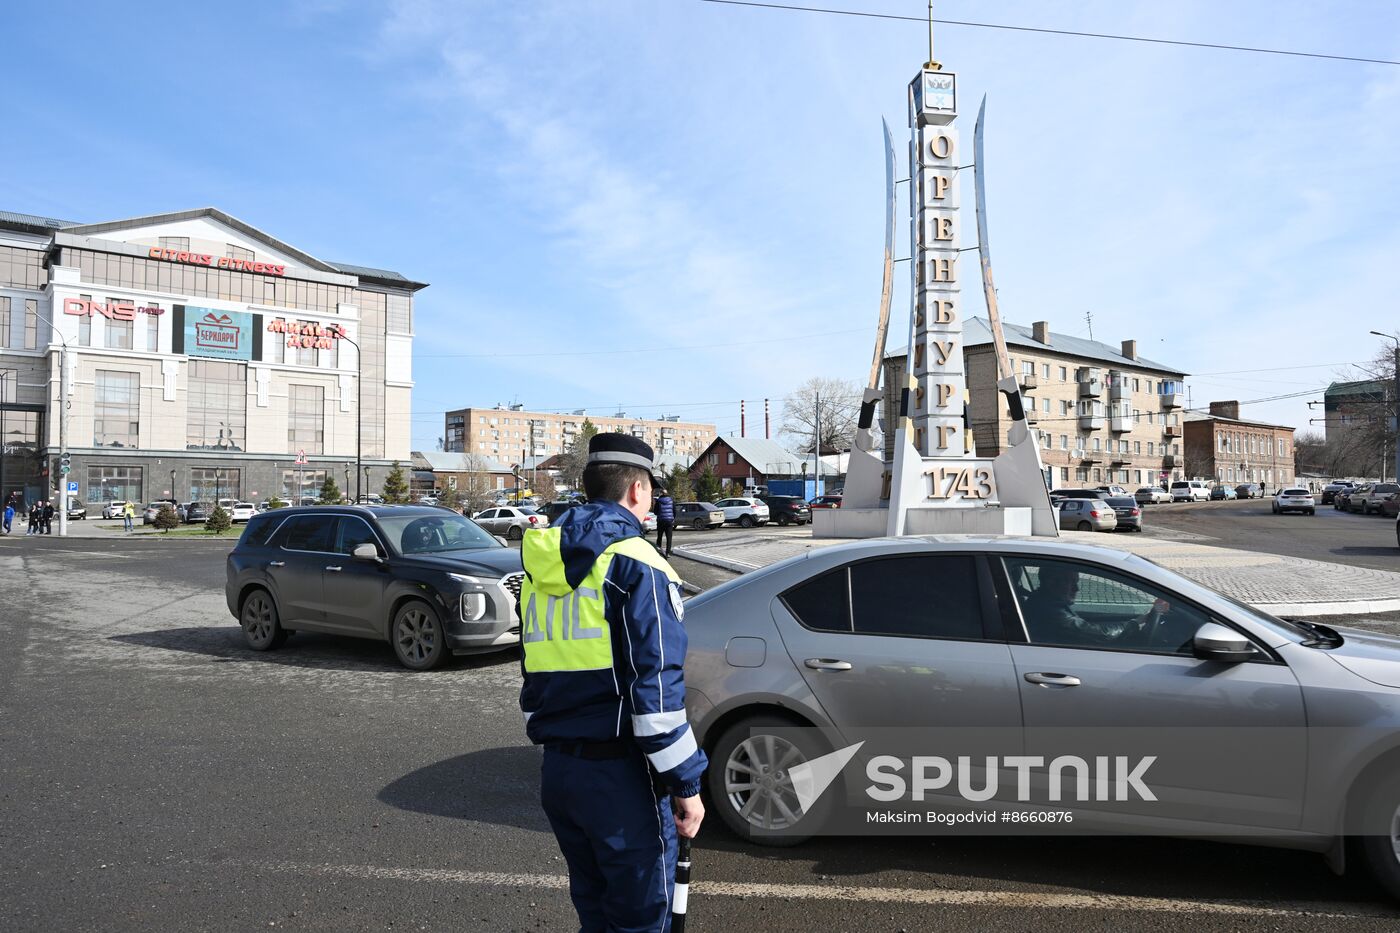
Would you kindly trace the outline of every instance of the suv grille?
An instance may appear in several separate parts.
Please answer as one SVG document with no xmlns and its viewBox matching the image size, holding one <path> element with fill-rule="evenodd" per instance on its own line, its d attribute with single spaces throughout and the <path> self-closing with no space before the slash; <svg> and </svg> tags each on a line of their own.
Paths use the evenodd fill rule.
<svg viewBox="0 0 1400 933">
<path fill-rule="evenodd" d="M 523 571 L 504 576 L 501 582 L 507 591 L 511 593 L 517 603 L 520 598 L 524 575 Z"/>
</svg>

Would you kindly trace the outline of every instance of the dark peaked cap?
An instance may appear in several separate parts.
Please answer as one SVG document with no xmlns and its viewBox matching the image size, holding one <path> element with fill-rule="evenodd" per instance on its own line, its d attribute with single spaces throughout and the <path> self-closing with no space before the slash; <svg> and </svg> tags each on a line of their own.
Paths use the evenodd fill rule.
<svg viewBox="0 0 1400 933">
<path fill-rule="evenodd" d="M 618 463 L 640 468 L 650 473 L 653 469 L 654 453 L 651 447 L 644 442 L 632 436 L 618 433 L 598 433 L 590 441 L 588 463 Z"/>
</svg>

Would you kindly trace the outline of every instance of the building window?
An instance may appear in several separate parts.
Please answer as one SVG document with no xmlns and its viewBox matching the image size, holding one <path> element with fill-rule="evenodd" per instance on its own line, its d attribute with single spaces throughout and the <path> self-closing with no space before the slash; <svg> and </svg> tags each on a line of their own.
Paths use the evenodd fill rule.
<svg viewBox="0 0 1400 933">
<path fill-rule="evenodd" d="M 107 319 L 105 327 L 105 347 L 115 349 L 133 349 L 134 327 L 134 320 L 125 320 Z M 107 301 L 109 306 L 117 303 L 119 299 L 108 296 Z"/>
<path fill-rule="evenodd" d="M 211 450 L 242 451 L 246 436 L 246 413 L 247 387 L 246 364 L 214 360 L 190 359 L 187 370 L 187 426 L 186 449 L 191 450 Z"/>
<path fill-rule="evenodd" d="M 412 332 L 411 300 L 408 296 L 388 295 L 386 309 L 386 329 L 388 333 L 401 334 L 408 334 Z"/>
<path fill-rule="evenodd" d="M 190 500 L 195 501 L 217 503 L 219 499 L 232 499 L 236 501 L 241 498 L 241 473 L 240 469 L 218 468 L 190 468 Z"/>
<path fill-rule="evenodd" d="M 289 395 L 288 428 L 289 450 L 317 454 L 323 453 L 324 433 L 324 386 L 288 385 Z"/>
<path fill-rule="evenodd" d="M 95 375 L 94 446 L 134 448 L 138 445 L 139 431 L 139 374 L 135 373 L 98 370 Z"/>
<path fill-rule="evenodd" d="M 1140 380 L 1137 378 L 1132 378 L 1132 391 L 1136 392 L 1140 391 Z"/>
<path fill-rule="evenodd" d="M 1142 441 L 1133 441 L 1134 451 L 1135 454 L 1140 454 L 1142 451 Z"/>
<path fill-rule="evenodd" d="M 293 362 L 298 366 L 315 367 L 317 363 L 317 352 L 314 347 L 310 348 L 298 346 L 295 351 Z M 308 322 L 302 321 L 303 325 L 314 326 L 314 322 Z"/>
<path fill-rule="evenodd" d="M 1068 380 L 1068 371 L 1066 366 L 1060 366 L 1058 369 L 1059 381 L 1064 382 Z"/>
<path fill-rule="evenodd" d="M 1023 371 L 1025 375 L 1034 376 L 1036 372 L 1036 366 L 1034 362 L 1030 360 L 1023 361 Z"/>
<path fill-rule="evenodd" d="M 1101 442 L 1100 438 L 1094 437 L 1092 441 L 1092 449 L 1095 451 L 1101 451 Z"/>
<path fill-rule="evenodd" d="M 163 237 L 158 238 L 158 245 L 163 249 L 173 249 L 179 251 L 188 251 L 190 246 L 190 237 Z"/>
<path fill-rule="evenodd" d="M 1147 444 L 1147 453 L 1149 457 L 1154 456 L 1154 449 L 1155 445 L 1154 442 L 1149 441 Z"/>
<path fill-rule="evenodd" d="M 1089 471 L 1087 467 L 1078 467 L 1076 470 L 1076 480 L 1082 482 L 1089 480 Z"/>
<path fill-rule="evenodd" d="M 734 465 L 736 462 L 736 457 L 735 453 L 731 451 L 727 453 L 726 457 L 726 461 L 728 465 Z"/>
<path fill-rule="evenodd" d="M 1094 468 L 1092 471 L 1092 477 L 1095 482 L 1102 480 L 1102 471 L 1098 468 Z"/>
<path fill-rule="evenodd" d="M 1044 414 L 1049 415 L 1051 412 L 1051 401 L 1048 397 L 1042 400 L 1042 410 Z"/>
<path fill-rule="evenodd" d="M 0 403 L 12 403 L 16 401 L 17 389 L 17 379 L 18 371 L 11 369 L 0 369 Z M 12 442 L 7 438 L 4 443 L 8 445 Z"/>
<path fill-rule="evenodd" d="M 1060 448 L 1063 450 L 1068 450 L 1068 435 L 1060 435 Z"/>
<path fill-rule="evenodd" d="M 116 500 L 140 503 L 145 501 L 143 494 L 143 468 L 130 466 L 89 466 L 86 494 L 88 504 L 92 504 Z"/>
<path fill-rule="evenodd" d="M 0 348 L 10 348 L 11 320 L 11 301 L 10 297 L 0 296 Z"/>
<path fill-rule="evenodd" d="M 47 271 L 43 265 L 43 252 L 39 250 L 0 246 L 0 287 L 10 287 L 34 290 L 40 290 L 47 285 Z"/>
<path fill-rule="evenodd" d="M 1072 408 L 1072 403 L 1067 400 L 1061 400 L 1061 407 L 1060 416 L 1066 416 L 1070 415 Z"/>
<path fill-rule="evenodd" d="M 1060 467 L 1061 479 L 1062 482 L 1069 482 L 1069 467 Z"/>
<path fill-rule="evenodd" d="M 304 499 L 319 501 L 320 492 L 328 471 L 323 470 L 283 470 L 282 475 L 282 484 L 281 497 L 295 505 L 300 505 Z"/>
<path fill-rule="evenodd" d="M 227 244 L 226 258 L 251 262 L 255 260 L 255 251 L 238 246 L 234 244 Z"/>
<path fill-rule="evenodd" d="M 159 348 L 159 324 L 160 316 L 153 314 L 148 314 L 146 317 L 146 348 L 148 352 L 158 352 Z"/>
<path fill-rule="evenodd" d="M 37 299 L 25 299 L 25 349 L 37 349 L 38 323 Z"/>
</svg>

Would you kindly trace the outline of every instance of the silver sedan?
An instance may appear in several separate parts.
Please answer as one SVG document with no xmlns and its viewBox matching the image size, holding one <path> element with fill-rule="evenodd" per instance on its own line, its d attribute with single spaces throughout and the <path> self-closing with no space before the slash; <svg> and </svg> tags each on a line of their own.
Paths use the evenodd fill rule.
<svg viewBox="0 0 1400 933">
<path fill-rule="evenodd" d="M 971 807 L 961 779 L 920 772 L 923 749 L 937 749 L 943 763 L 983 762 L 981 745 L 1001 740 L 1010 755 L 969 781 L 979 787 L 1012 765 L 1052 762 L 1050 769 L 1003 777 L 996 803 L 1013 791 L 1014 808 L 1074 812 L 1074 831 L 1230 836 L 1236 841 L 1317 850 L 1339 867 L 1346 851 L 1400 898 L 1400 638 L 1276 618 L 1120 550 L 1046 540 L 941 536 L 873 540 L 825 547 L 734 579 L 687 602 L 684 616 L 690 643 L 686 669 L 689 720 L 711 763 L 706 778 L 711 805 L 731 830 L 762 845 L 793 844 L 821 831 L 866 832 L 873 800 L 894 800 L 921 813 Z M 1092 784 L 1088 770 L 1132 749 L 1144 776 L 1143 793 L 1109 794 L 1102 767 Z M 1088 751 L 1074 804 L 1041 803 L 1033 794 L 1061 787 L 1053 765 L 1104 743 L 1114 751 Z"/>
</svg>

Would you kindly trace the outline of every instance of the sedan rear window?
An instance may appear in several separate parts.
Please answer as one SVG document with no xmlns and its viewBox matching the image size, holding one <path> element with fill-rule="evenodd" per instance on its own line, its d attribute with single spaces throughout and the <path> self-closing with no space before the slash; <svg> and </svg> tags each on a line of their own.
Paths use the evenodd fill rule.
<svg viewBox="0 0 1400 933">
<path fill-rule="evenodd" d="M 785 593 L 782 600 L 806 628 L 823 631 L 861 634 L 972 640 L 984 638 L 976 569 L 972 555 L 913 555 L 860 562 L 819 576 Z"/>
<path fill-rule="evenodd" d="M 1300 488 L 1294 488 L 1290 489 L 1285 489 L 1281 494 L 1285 496 L 1310 496 L 1311 494 L 1308 490 Z"/>
</svg>

